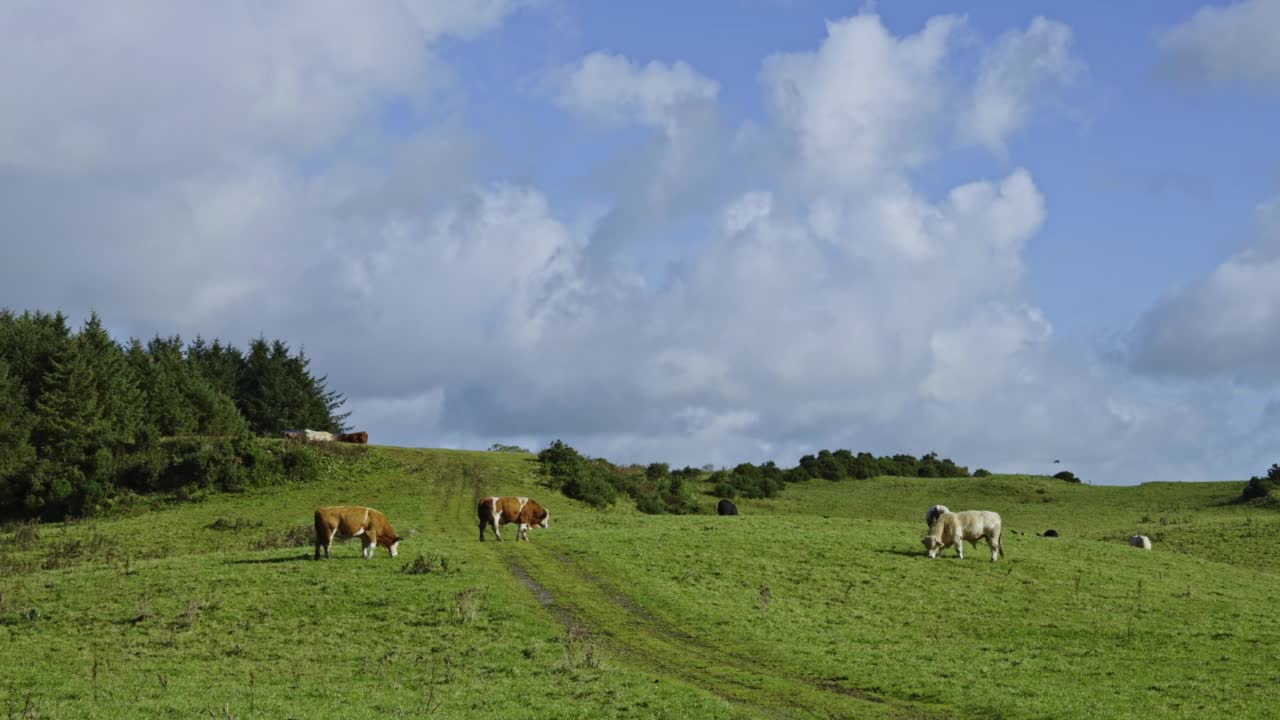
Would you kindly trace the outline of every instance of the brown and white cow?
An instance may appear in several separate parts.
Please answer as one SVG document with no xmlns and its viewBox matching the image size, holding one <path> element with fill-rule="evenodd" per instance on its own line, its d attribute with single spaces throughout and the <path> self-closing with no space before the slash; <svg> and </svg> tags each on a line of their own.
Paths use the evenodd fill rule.
<svg viewBox="0 0 1280 720">
<path fill-rule="evenodd" d="M 326 559 L 330 557 L 330 548 L 335 538 L 340 539 L 360 537 L 363 547 L 363 558 L 371 559 L 378 545 L 385 547 L 393 558 L 398 555 L 398 545 L 401 539 L 396 533 L 383 513 L 375 509 L 357 506 L 327 506 L 318 508 L 315 512 L 315 559 L 319 561 L 322 547 Z"/>
<path fill-rule="evenodd" d="M 478 509 L 480 540 L 484 541 L 486 526 L 491 526 L 498 540 L 503 541 L 498 528 L 502 525 L 518 522 L 517 540 L 528 540 L 527 531 L 532 526 L 548 528 L 549 511 L 530 498 L 513 496 L 499 497 L 490 496 L 484 498 L 479 502 Z"/>
</svg>

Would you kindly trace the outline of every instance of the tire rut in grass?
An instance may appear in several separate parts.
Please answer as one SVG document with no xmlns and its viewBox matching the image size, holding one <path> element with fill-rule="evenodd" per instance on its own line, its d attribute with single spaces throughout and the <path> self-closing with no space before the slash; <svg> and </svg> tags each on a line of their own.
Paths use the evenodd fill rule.
<svg viewBox="0 0 1280 720">
<path fill-rule="evenodd" d="M 561 626 L 567 630 L 576 626 L 584 626 L 572 611 L 556 603 L 554 596 L 548 589 L 536 580 L 520 565 L 509 557 L 505 562 L 509 571 L 521 585 L 528 589 L 535 599 L 549 611 Z"/>
<path fill-rule="evenodd" d="M 680 628 L 645 608 L 604 578 L 581 567 L 571 557 L 559 552 L 549 551 L 551 556 L 579 579 L 594 587 L 614 605 L 651 633 L 679 643 L 681 651 L 693 650 L 699 664 L 726 666 L 741 672 L 770 678 L 790 684 L 803 685 L 817 691 L 838 695 L 856 701 L 875 705 L 900 717 L 918 719 L 949 718 L 946 714 L 886 698 L 860 689 L 847 687 L 834 680 L 805 677 L 763 662 L 758 658 L 728 652 Z M 744 686 L 759 690 L 758 686 L 740 683 Z M 798 709 L 804 706 L 790 705 Z"/>
</svg>

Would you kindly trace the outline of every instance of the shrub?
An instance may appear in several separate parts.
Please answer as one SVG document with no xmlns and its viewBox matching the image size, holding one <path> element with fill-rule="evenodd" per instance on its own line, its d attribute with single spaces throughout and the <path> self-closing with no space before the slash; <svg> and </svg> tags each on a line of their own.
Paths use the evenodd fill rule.
<svg viewBox="0 0 1280 720">
<path fill-rule="evenodd" d="M 636 507 L 640 512 L 648 514 L 667 514 L 667 507 L 660 497 L 654 494 L 640 496 L 636 500 Z"/>
<path fill-rule="evenodd" d="M 1053 475 L 1053 478 L 1073 483 L 1079 483 L 1082 481 L 1071 472 L 1065 470 Z"/>
<path fill-rule="evenodd" d="M 978 478 L 985 477 L 989 477 L 993 474 L 984 468 L 979 468 L 973 472 L 973 477 Z"/>
<path fill-rule="evenodd" d="M 1275 492 L 1280 488 L 1280 465 L 1273 464 L 1264 477 L 1254 476 L 1246 484 L 1241 495 L 1241 501 L 1275 502 L 1277 497 L 1280 493 Z"/>
</svg>

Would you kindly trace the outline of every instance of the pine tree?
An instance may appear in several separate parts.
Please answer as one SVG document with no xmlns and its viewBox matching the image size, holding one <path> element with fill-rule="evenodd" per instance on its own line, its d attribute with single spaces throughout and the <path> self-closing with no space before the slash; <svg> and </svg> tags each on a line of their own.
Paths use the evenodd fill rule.
<svg viewBox="0 0 1280 720">
<path fill-rule="evenodd" d="M 0 506 L 11 512 L 19 507 L 27 491 L 26 475 L 35 459 L 35 451 L 29 442 L 32 419 L 26 408 L 24 389 L 19 379 L 10 373 L 8 363 L 0 356 Z"/>
<path fill-rule="evenodd" d="M 138 343 L 134 340 L 130 355 L 135 365 L 142 365 L 141 384 L 146 396 L 147 415 L 159 434 L 165 436 L 196 433 L 199 428 L 198 419 L 184 392 L 187 370 L 181 352 L 181 339 L 176 336 L 165 338 L 157 336 L 147 343 L 143 361 L 136 349 Z"/>
<path fill-rule="evenodd" d="M 52 370 L 54 359 L 64 352 L 70 343 L 70 333 L 65 316 L 60 313 L 53 314 L 25 312 L 19 317 L 7 311 L 0 311 L 0 356 L 8 362 L 10 375 L 17 380 L 24 390 L 28 410 L 33 411 L 47 374 Z"/>
<path fill-rule="evenodd" d="M 102 408 L 95 390 L 93 373 L 85 356 L 73 347 L 56 360 L 52 370 L 46 374 L 43 391 L 37 401 L 32 438 L 42 458 L 69 465 L 80 465 L 99 447 L 104 434 L 104 421 Z"/>
<path fill-rule="evenodd" d="M 101 408 L 104 422 L 102 445 L 118 451 L 134 447 L 142 443 L 146 435 L 144 421 L 146 410 L 146 399 L 140 387 L 135 369 L 126 361 L 124 352 L 103 328 L 97 312 L 91 314 L 76 339 L 80 352 L 89 363 L 97 399 Z"/>
</svg>

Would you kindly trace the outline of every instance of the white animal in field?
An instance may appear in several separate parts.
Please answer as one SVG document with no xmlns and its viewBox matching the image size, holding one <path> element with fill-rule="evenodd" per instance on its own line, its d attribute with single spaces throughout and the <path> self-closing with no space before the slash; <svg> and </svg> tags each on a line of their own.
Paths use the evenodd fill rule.
<svg viewBox="0 0 1280 720">
<path fill-rule="evenodd" d="M 1129 544 L 1134 547 L 1140 548 L 1146 550 L 1152 550 L 1152 545 L 1151 541 L 1146 535 L 1134 535 L 1129 540 Z"/>
<path fill-rule="evenodd" d="M 927 511 L 926 522 L 929 528 L 932 528 L 934 523 L 938 517 L 945 513 L 950 512 L 946 506 L 942 505 L 934 505 Z"/>
<path fill-rule="evenodd" d="M 963 544 L 965 540 L 974 543 L 983 538 L 990 547 L 993 562 L 1004 555 L 1002 544 L 1002 523 L 1000 515 L 991 511 L 944 512 L 931 527 L 930 532 L 922 541 L 930 558 L 935 558 L 948 547 L 955 547 L 959 558 L 963 559 Z"/>
</svg>

